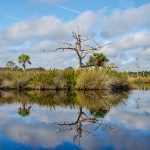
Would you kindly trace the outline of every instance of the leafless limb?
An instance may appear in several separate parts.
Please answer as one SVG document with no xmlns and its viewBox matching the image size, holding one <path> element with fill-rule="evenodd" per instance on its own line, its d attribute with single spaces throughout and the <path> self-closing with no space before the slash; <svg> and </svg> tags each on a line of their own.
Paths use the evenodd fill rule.
<svg viewBox="0 0 150 150">
<path fill-rule="evenodd" d="M 93 36 L 91 37 L 85 37 L 83 38 L 80 33 L 79 31 L 79 27 L 77 27 L 77 34 L 76 32 L 72 32 L 72 35 L 75 40 L 76 40 L 75 44 L 64 42 L 58 42 L 56 43 L 61 44 L 54 50 L 56 51 L 61 50 L 65 51 L 66 50 L 74 51 L 76 53 L 77 57 L 77 68 L 82 68 L 86 66 L 83 63 L 83 59 L 89 54 L 102 49 L 104 47 L 112 43 L 106 43 L 108 44 L 101 45 L 94 41 L 94 43 L 96 46 L 85 45 L 89 48 L 83 49 L 82 50 L 82 46 L 85 46 L 83 45 L 82 44 L 82 43 L 90 40 L 94 37 Z M 42 50 L 45 52 L 48 50 Z"/>
<path fill-rule="evenodd" d="M 75 51 L 75 48 L 67 47 L 59 47 L 55 49 L 55 51 L 60 50 L 64 50 L 62 51 L 67 50 L 71 50 Z"/>
<path fill-rule="evenodd" d="M 84 132 L 87 135 L 91 134 L 92 135 L 94 136 L 95 135 L 91 132 L 87 130 L 85 130 L 85 127 L 88 125 L 92 125 L 94 124 L 98 126 L 94 129 L 94 131 L 96 130 L 103 124 L 102 121 L 101 121 L 97 119 L 95 118 L 97 117 L 89 117 L 82 111 L 82 107 L 80 107 L 78 113 L 77 120 L 73 122 L 66 122 L 60 123 L 56 123 L 54 124 L 60 127 L 58 131 L 57 132 L 57 133 L 62 132 L 70 131 L 75 129 L 76 133 L 73 137 L 73 141 L 76 142 L 78 140 L 80 144 L 80 139 L 82 136 Z M 85 125 L 83 126 L 82 124 L 84 123 Z M 66 128 L 63 127 L 68 127 Z"/>
</svg>

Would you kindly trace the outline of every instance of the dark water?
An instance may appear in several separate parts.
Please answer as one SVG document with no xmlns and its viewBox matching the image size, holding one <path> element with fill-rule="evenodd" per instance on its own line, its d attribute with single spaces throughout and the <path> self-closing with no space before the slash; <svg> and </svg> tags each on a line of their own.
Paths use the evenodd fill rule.
<svg viewBox="0 0 150 150">
<path fill-rule="evenodd" d="M 26 150 L 30 149 L 37 150 L 79 150 L 150 150 L 150 90 L 134 90 L 129 93 L 116 94 L 97 92 L 71 92 L 73 93 L 57 92 L 42 93 L 34 92 L 23 93 L 5 92 L 0 92 L 0 150 Z"/>
</svg>

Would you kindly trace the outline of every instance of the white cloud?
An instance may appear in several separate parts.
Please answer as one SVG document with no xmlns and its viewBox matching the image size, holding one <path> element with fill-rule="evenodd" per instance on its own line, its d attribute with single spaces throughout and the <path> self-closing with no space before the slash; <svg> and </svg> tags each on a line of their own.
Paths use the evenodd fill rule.
<svg viewBox="0 0 150 150">
<path fill-rule="evenodd" d="M 103 35 L 107 37 L 111 36 L 115 36 L 117 34 L 125 33 L 129 31 L 134 30 L 140 26 L 140 27 L 148 25 L 150 22 L 149 12 L 150 8 L 150 3 L 148 4 L 146 4 L 137 8 L 131 8 L 124 11 L 119 10 L 115 10 L 114 13 L 109 16 L 105 17 L 104 18 L 104 23 L 102 23 L 104 28 Z"/>
<path fill-rule="evenodd" d="M 35 65 L 36 63 L 38 67 L 38 63 L 39 59 L 35 59 L 40 57 L 42 61 L 42 66 L 46 65 L 48 68 L 53 67 L 59 67 L 57 68 L 67 67 L 69 63 L 71 66 L 75 66 L 76 61 L 74 60 L 74 56 L 72 53 L 68 53 L 60 55 L 56 53 L 52 53 L 48 54 L 48 53 L 41 54 L 41 49 L 48 49 L 53 50 L 56 46 L 56 42 L 63 41 L 68 41 L 72 42 L 72 31 L 73 31 L 77 30 L 77 26 L 79 26 L 83 34 L 90 33 L 89 31 L 93 25 L 95 15 L 92 11 L 88 11 L 83 13 L 77 17 L 73 20 L 72 20 L 65 22 L 53 16 L 47 16 L 32 20 L 19 22 L 12 25 L 5 30 L 4 33 L 3 39 L 4 39 L 8 49 L 11 47 L 19 49 L 19 48 L 23 50 L 18 51 L 17 56 L 21 51 L 25 52 L 25 49 L 29 49 L 30 51 L 26 50 L 26 53 L 27 52 L 32 55 L 33 61 Z M 58 64 L 56 64 L 57 57 L 59 60 Z M 50 65 L 52 66 L 48 66 L 48 64 Z M 60 62 L 61 59 L 62 62 Z"/>
<path fill-rule="evenodd" d="M 39 18 L 28 20 L 24 20 L 16 23 L 6 28 L 1 37 L 0 45 L 1 49 L 6 49 L 6 54 L 10 49 L 19 48 L 20 50 L 20 54 L 23 50 L 28 49 L 27 52 L 31 54 L 34 62 L 38 67 L 38 58 L 46 58 L 39 64 L 43 66 L 50 61 L 50 65 L 59 67 L 60 68 L 68 65 L 75 66 L 75 59 L 73 54 L 64 54 L 60 60 L 65 63 L 56 64 L 55 60 L 59 57 L 59 54 L 42 54 L 38 51 L 41 49 L 53 49 L 56 45 L 56 41 L 61 41 L 72 42 L 72 31 L 76 31 L 78 25 L 82 34 L 89 34 L 95 32 L 97 36 L 96 35 L 96 39 L 102 38 L 102 43 L 105 38 L 99 36 L 99 33 L 102 33 L 106 38 L 106 34 L 109 37 L 114 36 L 107 41 L 115 43 L 103 49 L 103 51 L 110 59 L 118 64 L 127 63 L 134 60 L 137 57 L 142 56 L 143 60 L 149 54 L 149 50 L 145 50 L 150 46 L 149 42 L 150 38 L 149 26 L 150 20 L 148 14 L 149 9 L 150 11 L 150 4 L 146 4 L 137 8 L 131 8 L 123 11 L 117 10 L 108 16 L 102 9 L 96 12 L 90 11 L 86 11 L 82 13 L 75 18 L 67 21 L 64 21 L 57 17 L 53 16 L 44 16 Z"/>
<path fill-rule="evenodd" d="M 136 58 L 138 58 L 139 62 L 139 64 L 143 65 L 143 70 L 148 69 L 147 66 L 148 68 L 147 64 L 150 63 L 150 60 L 148 59 L 150 55 L 149 46 L 150 48 L 150 32 L 142 31 L 141 32 L 137 32 L 131 33 L 126 34 L 119 39 L 114 40 L 112 45 L 108 45 L 110 46 L 104 48 L 102 51 L 103 52 L 109 57 L 110 57 L 112 61 L 118 64 L 119 64 L 121 71 L 122 69 L 137 70 L 135 63 Z M 144 67 L 146 64 L 146 68 Z M 123 65 L 128 65 L 126 66 Z"/>
<path fill-rule="evenodd" d="M 46 16 L 38 19 L 27 21 L 17 22 L 19 23 L 14 24 L 8 28 L 6 29 L 4 34 L 6 39 L 9 41 L 16 42 L 20 41 L 22 42 L 25 40 L 29 40 L 39 38 L 48 38 L 52 40 L 59 39 L 63 38 L 67 36 L 68 38 L 68 34 L 66 26 L 61 20 L 53 16 Z"/>
<path fill-rule="evenodd" d="M 150 46 L 150 32 L 142 32 L 144 31 L 140 32 L 130 33 L 124 36 L 121 40 L 117 42 L 117 47 L 119 47 L 119 49 L 135 49 L 142 48 Z"/>
<path fill-rule="evenodd" d="M 42 40 L 43 39 L 48 39 L 52 41 L 60 40 L 67 40 L 71 38 L 72 31 L 76 30 L 77 26 L 79 26 L 82 33 L 86 33 L 89 32 L 96 18 L 94 13 L 90 11 L 88 11 L 83 13 L 73 20 L 65 22 L 53 16 L 45 16 L 37 19 L 26 21 L 19 22 L 14 24 L 7 28 L 4 32 L 4 38 L 8 41 L 19 43 L 18 42 L 24 42 L 25 40 L 38 39 Z"/>
</svg>

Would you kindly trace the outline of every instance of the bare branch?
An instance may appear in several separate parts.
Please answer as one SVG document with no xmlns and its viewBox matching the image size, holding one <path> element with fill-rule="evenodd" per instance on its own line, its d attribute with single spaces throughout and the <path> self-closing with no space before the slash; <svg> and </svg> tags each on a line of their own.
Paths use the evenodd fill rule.
<svg viewBox="0 0 150 150">
<path fill-rule="evenodd" d="M 76 49 L 71 47 L 59 47 L 55 49 L 55 51 L 60 50 L 64 50 L 62 51 L 67 50 L 71 50 L 76 51 Z"/>
<path fill-rule="evenodd" d="M 85 42 L 90 40 L 94 38 L 94 36 L 90 36 L 92 37 L 86 37 L 81 39 L 81 42 Z"/>
<path fill-rule="evenodd" d="M 77 34 L 74 32 L 72 32 L 72 34 L 73 38 L 78 39 Z"/>
<path fill-rule="evenodd" d="M 56 50 L 50 50 L 46 49 L 42 49 L 39 51 L 46 52 L 56 52 Z"/>
<path fill-rule="evenodd" d="M 73 44 L 72 43 L 68 43 L 64 42 L 65 43 L 61 42 L 56 42 L 59 44 L 63 45 L 67 45 L 72 46 Z"/>
<path fill-rule="evenodd" d="M 82 45 L 90 48 L 95 48 L 87 44 L 84 44 Z"/>
<path fill-rule="evenodd" d="M 83 59 L 91 52 L 87 52 L 82 56 L 82 60 Z"/>
<path fill-rule="evenodd" d="M 76 125 L 77 124 L 77 120 L 76 122 L 69 123 L 63 122 L 65 123 L 54 123 L 55 125 L 62 126 L 68 125 L 69 126 Z"/>
<path fill-rule="evenodd" d="M 97 49 L 101 49 L 106 46 L 114 43 L 108 43 L 103 45 L 99 45 L 97 42 L 93 41 L 96 45 L 97 47 Z"/>
<path fill-rule="evenodd" d="M 76 52 L 77 60 L 77 66 L 78 68 L 82 68 L 86 66 L 82 63 L 82 60 L 90 53 L 92 53 L 100 50 L 104 47 L 110 44 L 111 44 L 113 43 L 109 43 L 102 45 L 98 44 L 97 42 L 93 41 L 94 42 L 96 46 L 86 45 L 82 45 L 83 43 L 81 42 L 85 42 L 92 39 L 94 36 L 92 35 L 91 37 L 87 36 L 88 37 L 84 36 L 84 37 L 80 34 L 79 29 L 79 27 L 77 27 L 77 32 L 72 32 L 72 35 L 75 40 L 75 43 L 74 44 L 66 42 L 56 42 L 59 44 L 57 48 L 55 49 L 55 53 L 58 50 L 64 50 L 62 51 L 67 50 L 74 51 Z M 82 46 L 87 46 L 84 50 L 84 47 L 82 50 Z M 42 50 L 45 52 L 51 51 L 49 50 Z"/>
</svg>

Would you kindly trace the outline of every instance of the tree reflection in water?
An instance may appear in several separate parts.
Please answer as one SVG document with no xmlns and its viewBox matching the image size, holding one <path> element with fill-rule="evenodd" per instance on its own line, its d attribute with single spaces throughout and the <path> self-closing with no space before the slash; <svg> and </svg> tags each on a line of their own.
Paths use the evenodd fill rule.
<svg viewBox="0 0 150 150">
<path fill-rule="evenodd" d="M 57 133 L 68 131 L 72 131 L 73 135 L 73 138 L 74 142 L 78 142 L 80 145 L 80 141 L 81 137 L 84 137 L 83 134 L 86 135 L 93 134 L 92 132 L 97 129 L 102 125 L 110 129 L 112 129 L 112 128 L 104 124 L 99 118 L 100 118 L 104 117 L 111 108 L 112 107 L 122 102 L 126 99 L 127 99 L 128 93 L 116 94 L 99 91 L 94 92 L 92 91 L 76 92 L 78 91 L 70 92 L 66 92 L 62 91 L 58 92 L 54 91 L 42 92 L 33 91 L 29 91 L 25 93 L 9 92 L 1 92 L 0 95 L 0 105 L 4 104 L 5 103 L 11 104 L 12 103 L 18 103 L 23 105 L 18 109 L 18 113 L 22 116 L 26 116 L 30 115 L 32 105 L 36 104 L 43 107 L 47 107 L 51 111 L 53 111 L 57 106 L 65 108 L 76 108 L 78 111 L 77 115 L 76 120 L 72 122 L 68 122 L 64 121 L 63 123 L 59 123 L 59 119 L 58 122 L 54 124 L 57 125 L 58 129 Z M 93 128 L 93 130 L 88 130 L 88 126 Z M 88 111 L 84 112 L 84 109 Z M 90 112 L 87 114 L 85 113 Z"/>
<path fill-rule="evenodd" d="M 83 134 L 89 135 L 90 134 L 94 136 L 94 134 L 90 131 L 86 130 L 86 126 L 93 125 L 91 126 L 96 125 L 96 128 L 93 130 L 97 130 L 101 125 L 103 125 L 108 128 L 110 129 L 114 129 L 113 128 L 107 125 L 106 125 L 100 120 L 95 116 L 96 117 L 90 117 L 86 114 L 83 112 L 83 108 L 81 107 L 78 108 L 78 112 L 77 119 L 73 122 L 67 122 L 59 123 L 55 123 L 55 125 L 59 126 L 59 128 L 56 133 L 64 132 L 72 130 L 75 130 L 75 135 L 73 136 L 73 140 L 76 144 L 76 141 L 80 146 L 80 139 L 82 138 Z"/>
<path fill-rule="evenodd" d="M 28 106 L 27 108 L 25 103 L 22 103 L 22 108 L 21 106 L 18 110 L 18 113 L 21 117 L 25 117 L 29 115 L 30 114 L 30 110 L 32 106 Z"/>
<path fill-rule="evenodd" d="M 18 112 L 18 113 L 21 117 L 25 117 L 30 115 L 31 110 L 32 106 L 27 106 L 28 98 L 24 93 L 20 95 L 22 95 L 21 98 L 22 96 L 21 104 L 22 102 L 22 107 L 19 107 Z"/>
</svg>

